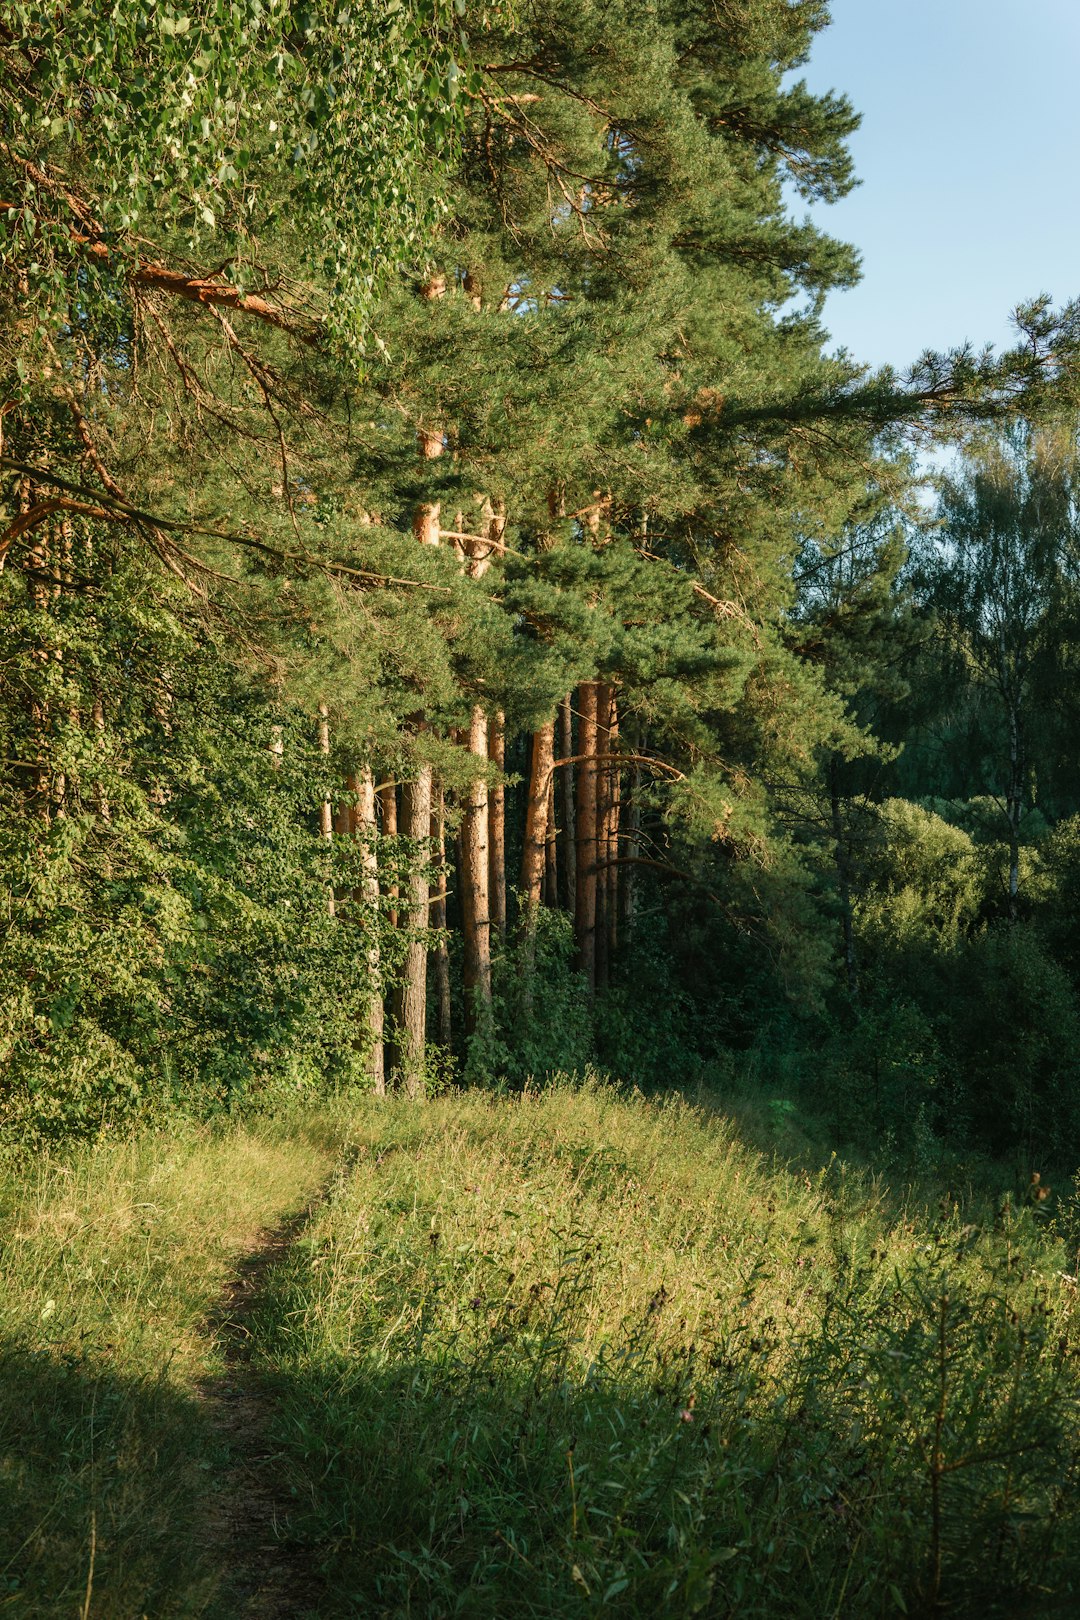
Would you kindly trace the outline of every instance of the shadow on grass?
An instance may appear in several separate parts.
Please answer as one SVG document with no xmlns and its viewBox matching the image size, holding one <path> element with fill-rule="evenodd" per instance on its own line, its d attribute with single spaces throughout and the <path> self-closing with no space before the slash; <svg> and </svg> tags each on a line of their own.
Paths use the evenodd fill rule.
<svg viewBox="0 0 1080 1620">
<path fill-rule="evenodd" d="M 507 1620 L 574 1615 L 756 1617 L 943 1615 L 967 1617 L 1070 1616 L 1080 1611 L 1080 1540 L 1075 1503 L 1075 1403 L 1052 1401 L 1052 1386 L 1029 1387 L 1029 1370 L 988 1359 L 982 1384 L 972 1373 L 984 1344 L 970 1319 L 949 1324 L 957 1379 L 950 1385 L 936 1488 L 930 1480 L 937 1372 L 932 1354 L 916 1371 L 888 1358 L 917 1357 L 923 1323 L 876 1340 L 869 1331 L 808 1343 L 787 1377 L 771 1380 L 764 1346 L 695 1347 L 657 1356 L 646 1331 L 581 1369 L 575 1365 L 573 1323 L 554 1332 L 550 1310 L 522 1323 L 480 1300 L 470 1338 L 422 1340 L 391 1363 L 369 1354 L 324 1356 L 267 1380 L 268 1427 L 295 1506 L 286 1531 L 290 1556 L 318 1575 L 318 1588 L 264 1605 L 228 1596 L 205 1510 L 208 1485 L 228 1467 L 211 1413 L 162 1382 L 124 1382 L 101 1367 L 10 1348 L 1 1353 L 3 1503 L 0 1611 L 29 1620 L 137 1620 L 314 1614 L 325 1620 L 372 1616 Z"/>
<path fill-rule="evenodd" d="M 114 1376 L 103 1357 L 6 1345 L 0 1349 L 0 1613 L 30 1620 L 69 1620 L 86 1615 L 111 1620 L 171 1620 L 208 1614 L 216 1583 L 214 1569 L 200 1550 L 200 1505 L 221 1455 L 197 1401 L 179 1394 L 166 1380 L 132 1381 Z"/>
<path fill-rule="evenodd" d="M 667 1308 L 659 1292 L 645 1317 L 583 1365 L 578 1310 L 590 1286 L 585 1270 L 565 1273 L 533 1305 L 476 1299 L 451 1308 L 454 1327 L 440 1331 L 438 1298 L 388 1354 L 389 1332 L 354 1354 L 314 1354 L 277 1383 L 279 1440 L 299 1506 L 293 1528 L 323 1572 L 322 1620 L 398 1617 L 561 1620 L 562 1616 L 706 1616 L 721 1620 L 818 1620 L 822 1616 L 942 1615 L 1007 1620 L 1028 1612 L 1063 1618 L 1080 1612 L 1080 1520 L 1073 1497 L 1080 1455 L 1075 1386 L 1056 1367 L 1037 1313 L 1003 1326 L 996 1299 L 950 1300 L 929 1271 L 900 1299 L 832 1312 L 785 1360 L 773 1360 L 775 1323 L 710 1345 L 659 1340 L 652 1325 Z M 286 1324 L 299 1279 L 282 1271 L 276 1322 Z"/>
</svg>

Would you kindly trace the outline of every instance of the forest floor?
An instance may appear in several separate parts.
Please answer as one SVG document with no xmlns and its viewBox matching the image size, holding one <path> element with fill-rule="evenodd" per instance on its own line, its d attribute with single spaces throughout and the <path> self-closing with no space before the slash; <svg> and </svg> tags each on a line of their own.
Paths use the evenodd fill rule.
<svg viewBox="0 0 1080 1620">
<path fill-rule="evenodd" d="M 281 1620 L 304 1617 L 716 1616 L 1073 1615 L 1080 1611 L 1080 1329 L 1071 1207 L 1064 1199 L 1051 1218 L 954 1163 L 950 1178 L 895 1185 L 833 1157 L 789 1109 L 651 1100 L 597 1084 L 566 1084 L 514 1097 L 452 1092 L 423 1106 L 358 1098 L 239 1127 L 173 1129 L 63 1152 L 0 1171 L 0 1495 L 0 1613 L 32 1620 Z"/>
</svg>

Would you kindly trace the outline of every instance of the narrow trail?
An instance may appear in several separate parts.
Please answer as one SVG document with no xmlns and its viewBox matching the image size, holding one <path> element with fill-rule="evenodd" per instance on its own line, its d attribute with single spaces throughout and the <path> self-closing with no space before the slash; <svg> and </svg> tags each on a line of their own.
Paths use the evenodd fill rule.
<svg viewBox="0 0 1080 1620">
<path fill-rule="evenodd" d="M 314 1192 L 304 1206 L 275 1227 L 254 1233 L 207 1323 L 207 1333 L 216 1339 L 225 1360 L 224 1372 L 202 1382 L 199 1392 L 211 1421 L 229 1449 L 229 1465 L 209 1505 L 205 1534 L 226 1573 L 222 1610 L 232 1620 L 308 1620 L 320 1611 L 321 1583 L 309 1549 L 290 1536 L 289 1521 L 295 1504 L 282 1478 L 281 1460 L 270 1439 L 275 1401 L 254 1363 L 255 1332 L 253 1325 L 270 1274 L 302 1234 L 327 1197 L 339 1170 Z"/>
</svg>

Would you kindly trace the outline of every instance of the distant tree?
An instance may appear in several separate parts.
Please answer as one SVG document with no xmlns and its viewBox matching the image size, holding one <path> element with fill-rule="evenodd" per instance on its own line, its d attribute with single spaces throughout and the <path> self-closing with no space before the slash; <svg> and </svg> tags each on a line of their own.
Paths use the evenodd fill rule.
<svg viewBox="0 0 1080 1620">
<path fill-rule="evenodd" d="M 991 794 L 999 805 L 1008 844 L 1008 906 L 1010 918 L 1018 913 L 1022 820 L 1033 801 L 1039 769 L 1056 747 L 1043 726 L 1044 699 L 1062 673 L 1069 654 L 1068 627 L 1074 616 L 1080 575 L 1080 478 L 1074 433 L 1020 423 L 973 442 L 956 472 L 943 478 L 935 530 L 918 569 L 927 604 L 934 609 L 947 639 L 947 677 L 954 686 L 954 703 L 968 704 L 968 751 L 977 791 Z"/>
</svg>

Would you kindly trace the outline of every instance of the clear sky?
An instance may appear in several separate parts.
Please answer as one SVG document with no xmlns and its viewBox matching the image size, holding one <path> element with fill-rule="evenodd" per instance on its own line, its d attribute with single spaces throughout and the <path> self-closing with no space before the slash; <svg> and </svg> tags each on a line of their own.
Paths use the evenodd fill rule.
<svg viewBox="0 0 1080 1620">
<path fill-rule="evenodd" d="M 1080 0 L 832 0 L 832 25 L 817 37 L 810 61 L 799 73 L 813 89 L 845 92 L 864 119 L 850 146 L 862 185 L 837 205 L 813 209 L 814 218 L 833 235 L 853 243 L 863 255 L 863 280 L 856 290 L 831 294 L 825 316 L 833 341 L 864 361 L 906 367 L 926 348 L 946 349 L 968 339 L 1001 347 L 1010 342 L 1009 314 L 1018 302 L 1048 291 L 1057 305 L 1080 295 Z M 806 207 L 795 197 L 796 216 Z"/>
</svg>

